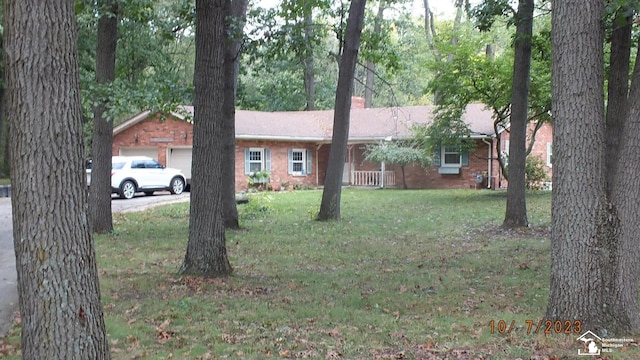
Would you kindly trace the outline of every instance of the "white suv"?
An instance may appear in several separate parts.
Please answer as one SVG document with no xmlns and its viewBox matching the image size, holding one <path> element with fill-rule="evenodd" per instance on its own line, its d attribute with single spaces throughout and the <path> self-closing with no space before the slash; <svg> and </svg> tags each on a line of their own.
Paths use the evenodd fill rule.
<svg viewBox="0 0 640 360">
<path fill-rule="evenodd" d="M 171 168 L 166 168 L 155 160 L 149 157 L 143 156 L 113 156 L 112 160 L 111 183 L 112 193 L 117 193 L 122 198 L 129 199 L 133 198 L 136 192 L 143 192 L 147 195 L 152 195 L 154 191 L 163 190 L 167 190 L 174 194 L 180 194 L 184 191 L 186 183 L 185 177 L 180 170 Z"/>
</svg>

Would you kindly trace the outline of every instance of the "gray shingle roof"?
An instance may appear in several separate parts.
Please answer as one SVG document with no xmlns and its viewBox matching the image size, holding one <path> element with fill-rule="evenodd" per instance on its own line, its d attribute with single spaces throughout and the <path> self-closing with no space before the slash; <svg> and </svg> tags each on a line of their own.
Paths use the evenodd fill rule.
<svg viewBox="0 0 640 360">
<path fill-rule="evenodd" d="M 331 141 L 333 121 L 333 110 L 282 112 L 266 112 L 243 110 L 236 110 L 236 138 L 245 139 L 301 140 L 306 141 Z M 430 124 L 433 120 L 434 106 L 411 106 L 407 107 L 357 109 L 351 109 L 349 140 L 354 141 L 364 141 L 381 140 L 387 138 L 405 138 L 411 136 L 411 127 L 416 124 Z M 465 122 L 469 125 L 474 137 L 483 137 L 494 134 L 492 112 L 486 109 L 484 104 L 470 104 L 467 108 L 465 115 Z M 147 116 L 138 115 L 127 122 L 114 129 L 115 133 L 124 130 L 129 121 L 140 121 Z M 193 114 L 193 106 L 186 106 L 180 109 L 189 114 Z"/>
</svg>

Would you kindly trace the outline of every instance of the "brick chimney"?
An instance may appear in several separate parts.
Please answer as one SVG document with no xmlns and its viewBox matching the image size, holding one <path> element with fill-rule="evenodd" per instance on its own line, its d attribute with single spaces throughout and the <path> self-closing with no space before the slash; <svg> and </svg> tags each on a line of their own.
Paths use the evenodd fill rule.
<svg viewBox="0 0 640 360">
<path fill-rule="evenodd" d="M 351 109 L 364 109 L 365 107 L 365 99 L 362 97 L 356 96 L 352 96 L 351 101 L 352 101 L 351 105 Z"/>
</svg>

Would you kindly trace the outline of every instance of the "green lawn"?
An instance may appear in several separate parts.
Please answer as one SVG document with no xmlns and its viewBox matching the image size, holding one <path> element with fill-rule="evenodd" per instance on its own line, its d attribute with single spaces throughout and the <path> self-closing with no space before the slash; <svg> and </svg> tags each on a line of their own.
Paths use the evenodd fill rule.
<svg viewBox="0 0 640 360">
<path fill-rule="evenodd" d="M 227 279 L 203 279 L 180 276 L 177 272 L 185 252 L 188 229 L 188 204 L 171 205 L 145 212 L 114 216 L 116 231 L 110 236 L 99 236 L 96 240 L 106 321 L 114 359 L 148 358 L 152 359 L 289 358 L 398 359 L 540 359 L 573 358 L 580 347 L 576 334 L 535 334 L 535 326 L 544 315 L 548 293 L 550 258 L 549 253 L 550 193 L 538 192 L 528 194 L 530 229 L 506 232 L 499 227 L 504 216 L 505 192 L 484 191 L 446 191 L 346 190 L 342 194 L 342 222 L 314 222 L 321 197 L 320 191 L 298 191 L 286 193 L 262 193 L 253 197 L 248 205 L 239 205 L 244 231 L 228 232 L 227 245 L 235 273 Z M 640 358 L 637 348 L 626 348 L 610 355 L 612 359 Z M 19 327 L 15 325 L 9 345 L 19 348 Z M 535 325 L 528 330 L 528 320 Z"/>
</svg>

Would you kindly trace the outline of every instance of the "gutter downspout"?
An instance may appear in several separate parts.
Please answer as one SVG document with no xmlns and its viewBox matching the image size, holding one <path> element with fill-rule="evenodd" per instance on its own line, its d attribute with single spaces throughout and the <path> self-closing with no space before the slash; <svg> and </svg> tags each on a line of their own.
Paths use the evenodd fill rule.
<svg viewBox="0 0 640 360">
<path fill-rule="evenodd" d="M 315 171 L 316 177 L 316 188 L 319 187 L 319 150 L 322 146 L 322 144 L 316 144 L 315 164 L 316 172 Z"/>
<path fill-rule="evenodd" d="M 491 190 L 492 172 L 492 157 L 493 141 L 493 137 L 490 143 L 484 138 L 483 137 L 482 142 L 488 145 L 488 169 L 487 174 L 488 174 L 487 184 L 487 188 Z"/>
</svg>

